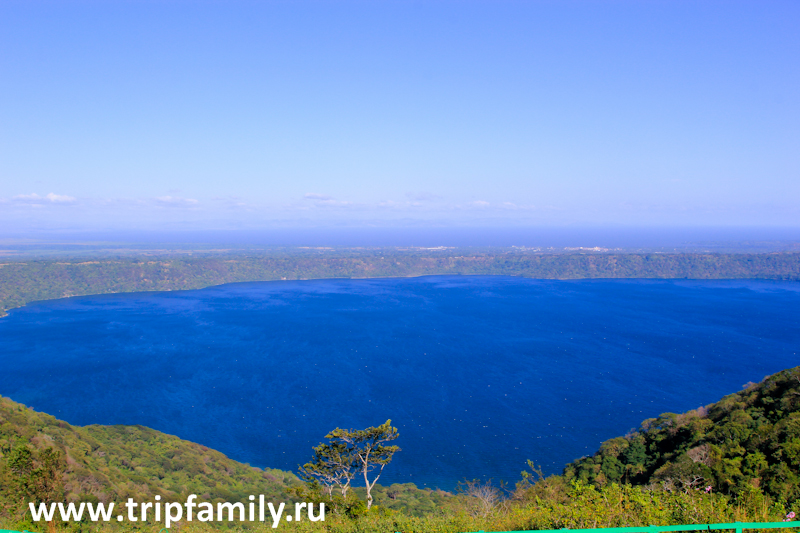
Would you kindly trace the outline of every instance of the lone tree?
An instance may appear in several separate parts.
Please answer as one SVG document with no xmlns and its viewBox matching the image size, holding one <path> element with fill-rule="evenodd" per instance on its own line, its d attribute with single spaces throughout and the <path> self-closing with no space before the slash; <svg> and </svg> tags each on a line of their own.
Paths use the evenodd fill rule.
<svg viewBox="0 0 800 533">
<path fill-rule="evenodd" d="M 379 478 L 384 468 L 391 460 L 394 454 L 401 450 L 397 445 L 388 446 L 384 444 L 398 438 L 399 434 L 396 428 L 391 426 L 391 420 L 387 420 L 384 424 L 377 427 L 370 427 L 363 430 L 345 430 L 337 428 L 325 437 L 335 442 L 345 443 L 351 451 L 357 471 L 362 473 L 365 481 L 367 497 L 367 510 L 371 507 L 373 500 L 371 491 Z M 377 473 L 371 483 L 369 477 L 377 469 Z"/>
<path fill-rule="evenodd" d="M 337 428 L 325 436 L 330 442 L 315 447 L 313 460 L 300 468 L 301 476 L 308 481 L 315 481 L 322 485 L 326 493 L 331 497 L 334 486 L 339 487 L 344 498 L 356 473 L 363 473 L 367 495 L 367 510 L 371 507 L 373 500 L 371 492 L 386 465 L 390 462 L 394 454 L 401 449 L 397 446 L 385 444 L 398 438 L 399 434 L 396 428 L 391 426 L 391 419 L 377 427 L 370 427 L 363 430 L 348 430 Z M 370 475 L 378 471 L 374 477 L 370 482 Z"/>
<path fill-rule="evenodd" d="M 346 499 L 350 484 L 356 473 L 355 468 L 355 459 L 350 448 L 345 444 L 338 441 L 325 444 L 321 444 L 313 448 L 315 453 L 313 459 L 300 468 L 301 477 L 307 481 L 319 483 L 330 498 L 335 487 L 339 487 L 343 498 Z"/>
</svg>

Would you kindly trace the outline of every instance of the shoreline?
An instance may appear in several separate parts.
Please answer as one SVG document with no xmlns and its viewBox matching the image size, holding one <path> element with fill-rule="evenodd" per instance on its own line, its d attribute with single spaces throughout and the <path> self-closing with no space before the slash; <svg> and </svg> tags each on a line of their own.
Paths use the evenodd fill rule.
<svg viewBox="0 0 800 533">
<path fill-rule="evenodd" d="M 62 258 L 4 263 L 0 268 L 0 317 L 8 316 L 8 311 L 36 302 L 79 296 L 141 292 L 167 292 L 179 290 L 194 290 L 232 283 L 337 279 L 371 279 L 458 275 L 512 276 L 546 280 L 615 279 L 734 280 L 739 279 L 800 281 L 800 252 L 746 253 L 690 253 L 658 254 L 648 253 L 558 254 L 515 252 L 462 254 L 458 255 L 389 253 L 377 250 L 369 254 L 297 255 L 275 254 L 164 258 L 142 257 L 88 260 L 84 258 L 69 261 Z"/>
</svg>

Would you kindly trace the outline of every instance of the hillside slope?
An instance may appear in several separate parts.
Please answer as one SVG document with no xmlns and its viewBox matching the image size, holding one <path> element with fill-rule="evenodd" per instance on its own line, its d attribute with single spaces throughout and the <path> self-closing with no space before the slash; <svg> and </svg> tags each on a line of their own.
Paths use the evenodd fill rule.
<svg viewBox="0 0 800 533">
<path fill-rule="evenodd" d="M 194 492 L 208 500 L 220 499 L 228 501 L 245 500 L 249 494 L 264 494 L 277 500 L 287 500 L 286 489 L 299 482 L 293 474 L 277 470 L 255 468 L 229 459 L 221 453 L 197 444 L 141 426 L 72 426 L 49 415 L 38 412 L 0 396 L 0 510 L 15 507 L 20 494 L 13 492 L 13 474 L 8 463 L 15 449 L 26 446 L 35 454 L 50 447 L 60 450 L 65 460 L 64 496 L 68 501 L 83 500 L 118 501 L 132 497 L 138 500 L 148 500 L 158 493 L 166 499 L 176 499 Z"/>
<path fill-rule="evenodd" d="M 618 437 L 605 442 L 594 456 L 578 459 L 565 468 L 564 475 L 568 480 L 577 479 L 600 486 L 615 482 L 628 482 L 635 485 L 656 484 L 671 490 L 712 487 L 708 490 L 738 495 L 758 488 L 775 501 L 789 503 L 800 501 L 800 366 L 767 377 L 760 384 L 750 384 L 743 390 L 706 407 L 682 414 L 666 413 L 643 422 L 638 430 L 624 437 Z"/>
<path fill-rule="evenodd" d="M 281 502 L 297 499 L 292 490 L 302 483 L 293 473 L 272 469 L 261 469 L 237 462 L 212 449 L 141 426 L 74 426 L 0 396 L 0 524 L 25 525 L 27 502 L 40 500 L 19 483 L 21 477 L 12 464 L 21 449 L 30 450 L 34 467 L 40 467 L 51 449 L 59 450 L 61 462 L 52 470 L 64 471 L 64 475 L 56 490 L 48 494 L 48 501 L 122 502 L 130 497 L 137 501 L 152 501 L 157 493 L 166 501 L 184 501 L 189 494 L 195 494 L 203 501 L 246 502 L 249 495 L 264 495 L 267 501 Z M 454 498 L 452 494 L 438 490 L 420 489 L 410 483 L 375 487 L 373 494 L 377 505 L 415 515 L 431 513 L 450 505 Z M 353 493 L 364 499 L 364 487 L 354 487 Z M 28 476 L 28 485 L 36 484 L 35 476 Z"/>
<path fill-rule="evenodd" d="M 800 280 L 800 253 L 737 254 L 695 253 L 672 254 L 594 253 L 547 254 L 522 252 L 450 254 L 443 252 L 431 254 L 379 251 L 312 253 L 277 253 L 257 255 L 224 255 L 209 257 L 121 258 L 117 259 L 9 261 L 0 264 L 0 316 L 10 309 L 35 301 L 82 295 L 128 292 L 184 290 L 236 282 L 307 279 L 404 277 L 430 275 L 502 275 L 546 279 L 602 279 L 621 278 L 682 279 L 755 279 Z"/>
</svg>

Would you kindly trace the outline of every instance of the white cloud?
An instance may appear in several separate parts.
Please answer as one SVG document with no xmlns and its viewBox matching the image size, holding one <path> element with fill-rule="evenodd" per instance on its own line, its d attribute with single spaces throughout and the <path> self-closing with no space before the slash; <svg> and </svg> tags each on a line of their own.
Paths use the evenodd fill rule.
<svg viewBox="0 0 800 533">
<path fill-rule="evenodd" d="M 312 193 L 306 193 L 304 196 L 305 199 L 311 200 L 330 201 L 334 199 L 331 196 L 327 195 Z"/>
<path fill-rule="evenodd" d="M 353 205 L 351 202 L 345 201 L 341 201 L 333 199 L 324 200 L 316 201 L 315 205 L 319 207 L 349 207 Z"/>
<path fill-rule="evenodd" d="M 73 204 L 77 202 L 77 198 L 67 195 L 59 195 L 51 192 L 45 196 L 41 196 L 36 193 L 16 195 L 11 200 L 16 203 L 22 204 L 39 206 L 47 204 Z"/>
<path fill-rule="evenodd" d="M 36 202 L 40 202 L 44 199 L 36 193 L 31 194 L 27 194 L 17 195 L 12 198 L 13 201 L 24 203 Z"/>
<path fill-rule="evenodd" d="M 155 197 L 156 204 L 167 207 L 193 207 L 199 204 L 198 200 L 189 198 L 178 197 L 170 196 Z"/>
<path fill-rule="evenodd" d="M 51 192 L 45 198 L 49 201 L 53 203 L 76 203 L 76 198 L 70 196 L 64 195 L 58 195 Z"/>
</svg>

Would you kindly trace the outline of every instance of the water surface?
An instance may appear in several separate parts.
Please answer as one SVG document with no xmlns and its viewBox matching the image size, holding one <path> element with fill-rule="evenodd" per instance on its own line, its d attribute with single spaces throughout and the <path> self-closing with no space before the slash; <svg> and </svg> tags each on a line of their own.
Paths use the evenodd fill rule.
<svg viewBox="0 0 800 533">
<path fill-rule="evenodd" d="M 235 459 L 255 465 L 293 469 L 310 458 L 311 449 L 333 427 L 361 428 L 391 420 L 399 429 L 401 450 L 381 480 L 451 488 L 459 479 L 483 477 L 515 481 L 530 458 L 554 474 L 573 459 L 593 452 L 603 440 L 623 434 L 646 418 L 705 405 L 775 371 L 800 364 L 800 284 L 788 282 L 600 281 L 543 281 L 506 277 L 430 277 L 407 279 L 299 281 L 235 284 L 195 291 L 91 296 L 31 304 L 0 320 L 0 393 L 74 424 L 141 424 L 213 447 Z"/>
</svg>

